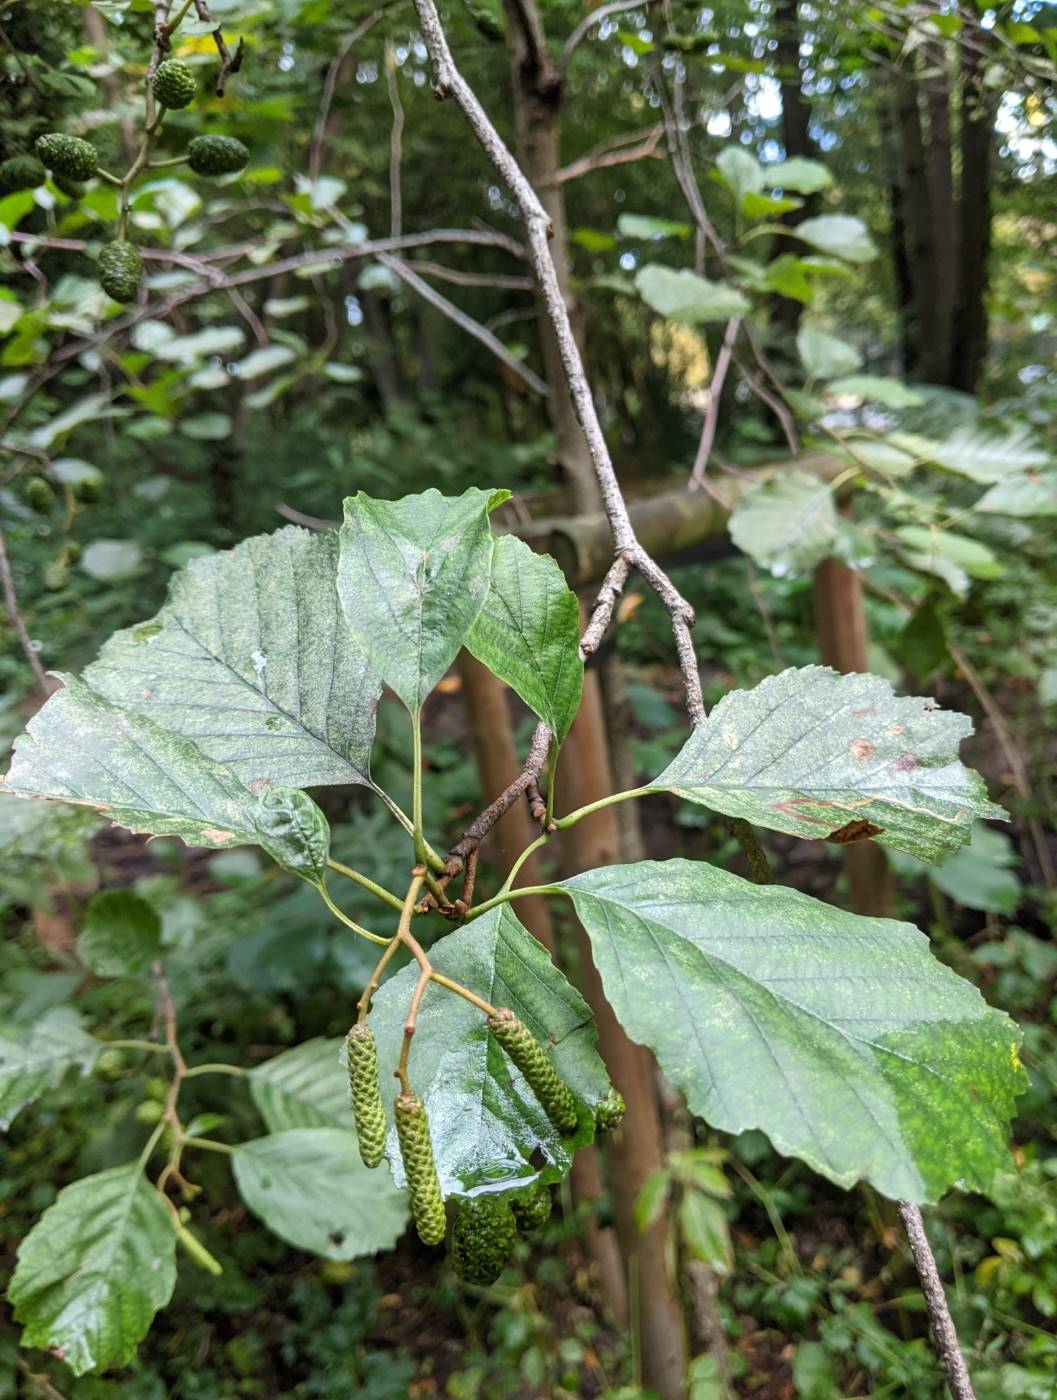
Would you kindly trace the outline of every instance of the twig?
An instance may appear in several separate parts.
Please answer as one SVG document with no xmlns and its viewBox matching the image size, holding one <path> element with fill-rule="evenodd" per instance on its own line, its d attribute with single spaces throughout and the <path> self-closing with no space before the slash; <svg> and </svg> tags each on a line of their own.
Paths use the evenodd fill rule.
<svg viewBox="0 0 1057 1400">
<path fill-rule="evenodd" d="M 352 47 L 385 15 L 385 8 L 379 8 L 367 17 L 343 39 L 327 70 L 322 96 L 313 131 L 308 160 L 308 172 L 310 180 L 315 181 L 319 177 L 328 122 L 339 76 Z"/>
<path fill-rule="evenodd" d="M 620 147 L 600 152 L 590 152 L 576 161 L 559 169 L 555 174 L 553 183 L 559 185 L 582 177 L 599 170 L 636 162 L 643 159 L 664 159 L 657 147 L 664 132 L 663 126 L 659 125 L 652 129 L 649 135 L 637 145 Z"/>
<path fill-rule="evenodd" d="M 428 260 L 417 259 L 414 264 L 415 271 L 457 285 L 468 287 L 486 287 L 504 290 L 533 291 L 534 284 L 531 278 L 512 274 L 500 274 L 469 272 L 450 268 L 444 265 Z"/>
<path fill-rule="evenodd" d="M 585 16 L 574 29 L 563 46 L 559 60 L 559 66 L 563 71 L 567 66 L 577 46 L 594 27 L 612 15 L 644 7 L 647 0 L 611 0 L 611 3 L 604 4 Z"/>
<path fill-rule="evenodd" d="M 926 1234 L 920 1209 L 910 1201 L 900 1200 L 897 1204 L 921 1283 L 938 1356 L 954 1400 L 975 1400 L 975 1395 L 949 1310 L 941 1278 Z"/>
<path fill-rule="evenodd" d="M 514 197 L 526 228 L 529 254 L 540 297 L 554 333 L 576 416 L 584 433 L 612 537 L 615 555 L 624 555 L 630 567 L 637 569 L 659 596 L 670 616 L 686 692 L 687 708 L 695 725 L 703 719 L 700 682 L 690 637 L 694 610 L 637 541 L 603 434 L 549 246 L 550 221 L 532 187 L 454 61 L 434 0 L 414 0 L 421 33 L 433 67 L 435 92 L 440 99 L 452 95 L 492 163 Z"/>
<path fill-rule="evenodd" d="M 400 97 L 397 79 L 397 69 L 395 52 L 391 43 L 387 41 L 384 60 L 387 90 L 393 117 L 390 139 L 389 181 L 390 187 L 390 236 L 398 239 L 402 230 L 402 204 L 401 181 L 402 139 L 404 124 L 404 111 Z"/>
<path fill-rule="evenodd" d="M 732 317 L 728 322 L 717 358 L 709 389 L 709 399 L 704 418 L 700 440 L 689 480 L 689 490 L 696 490 L 705 485 L 705 474 L 714 443 L 717 428 L 721 395 L 733 355 L 734 344 L 741 324 L 740 318 Z"/>
<path fill-rule="evenodd" d="M 451 302 L 417 275 L 406 262 L 387 253 L 381 252 L 375 255 L 377 261 L 391 270 L 420 296 L 440 311 L 473 338 L 483 345 L 538 395 L 545 398 L 548 391 L 545 382 L 512 354 L 494 334 Z"/>
<path fill-rule="evenodd" d="M 223 97 L 228 77 L 240 70 L 244 56 L 244 41 L 240 38 L 233 54 L 229 49 L 224 39 L 221 26 L 217 24 L 212 34 L 221 62 L 215 86 L 215 92 L 218 97 Z M 211 25 L 215 23 L 209 9 L 207 0 L 194 0 L 194 5 L 199 22 Z"/>
<path fill-rule="evenodd" d="M 6 611 L 34 677 L 45 699 L 49 698 L 49 688 L 45 671 L 27 630 L 19 609 L 16 591 L 4 534 L 0 529 L 0 576 Z"/>
<path fill-rule="evenodd" d="M 538 782 L 549 753 L 551 737 L 549 728 L 542 721 L 535 729 L 526 760 L 521 772 L 472 823 L 446 857 L 445 864 L 449 877 L 457 875 L 465 868 L 467 861 L 499 820 L 531 785 Z"/>
</svg>

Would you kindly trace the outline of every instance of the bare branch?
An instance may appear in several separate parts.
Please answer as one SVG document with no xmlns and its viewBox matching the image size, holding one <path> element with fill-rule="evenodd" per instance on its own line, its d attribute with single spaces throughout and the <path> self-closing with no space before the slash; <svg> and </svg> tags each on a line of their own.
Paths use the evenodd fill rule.
<svg viewBox="0 0 1057 1400">
<path fill-rule="evenodd" d="M 240 37 L 233 54 L 224 39 L 221 25 L 217 24 L 212 33 L 221 63 L 215 86 L 215 92 L 218 97 L 223 96 L 228 77 L 240 70 L 244 56 L 244 42 Z M 211 25 L 215 23 L 209 9 L 207 0 L 193 0 L 198 19 L 203 23 Z"/>
<path fill-rule="evenodd" d="M 533 188 L 454 62 L 434 0 L 414 0 L 421 32 L 433 66 L 435 91 L 439 97 L 453 96 L 492 163 L 516 201 L 526 227 L 530 259 L 543 306 L 554 333 L 575 412 L 585 437 L 613 540 L 615 554 L 621 555 L 651 584 L 669 612 L 685 686 L 688 710 L 695 725 L 703 718 L 699 676 L 690 636 L 694 610 L 640 545 L 636 537 L 603 434 L 549 246 L 550 222 Z"/>
<path fill-rule="evenodd" d="M 975 1400 L 975 1395 L 949 1310 L 941 1278 L 926 1234 L 921 1210 L 909 1201 L 900 1200 L 897 1204 L 921 1283 L 938 1356 L 954 1400 Z"/>
<path fill-rule="evenodd" d="M 658 125 L 650 130 L 646 138 L 635 146 L 621 146 L 612 142 L 604 143 L 609 149 L 589 153 L 569 165 L 558 169 L 554 182 L 560 185 L 602 169 L 633 163 L 643 159 L 663 159 L 657 147 L 664 132 L 663 125 Z"/>
<path fill-rule="evenodd" d="M 389 180 L 390 188 L 390 233 L 393 238 L 398 238 L 402 230 L 402 205 L 401 182 L 402 138 L 404 123 L 404 111 L 399 93 L 395 52 L 391 43 L 387 42 L 385 53 L 385 72 L 388 95 L 393 115 L 390 142 Z"/>
<path fill-rule="evenodd" d="M 49 696 L 49 688 L 45 671 L 27 630 L 19 609 L 16 591 L 4 534 L 0 529 L 0 580 L 6 609 L 11 624 L 18 638 L 23 652 L 38 685 L 45 699 Z"/>
<path fill-rule="evenodd" d="M 715 440 L 722 391 L 733 356 L 733 349 L 741 323 L 739 317 L 733 317 L 728 321 L 709 387 L 709 398 L 704 418 L 700 440 L 689 480 L 689 490 L 695 490 L 704 486 L 706 470 Z"/>
<path fill-rule="evenodd" d="M 376 256 L 377 261 L 391 270 L 419 295 L 484 346 L 534 392 L 545 398 L 548 392 L 545 382 L 512 354 L 494 334 L 451 302 L 417 275 L 406 262 L 381 251 Z"/>
<path fill-rule="evenodd" d="M 575 49 L 593 28 L 612 15 L 644 7 L 648 0 L 611 0 L 611 3 L 604 4 L 587 15 L 572 32 L 563 47 L 559 60 L 559 66 L 563 71 L 567 66 Z"/>
<path fill-rule="evenodd" d="M 490 831 L 521 795 L 537 785 L 549 753 L 551 733 L 546 724 L 540 722 L 534 731 L 528 755 L 521 772 L 473 822 L 446 858 L 448 877 L 459 874 Z"/>
<path fill-rule="evenodd" d="M 531 278 L 515 275 L 466 272 L 427 260 L 416 260 L 414 264 L 415 271 L 457 285 L 468 287 L 484 287 L 531 292 L 535 286 Z"/>
</svg>

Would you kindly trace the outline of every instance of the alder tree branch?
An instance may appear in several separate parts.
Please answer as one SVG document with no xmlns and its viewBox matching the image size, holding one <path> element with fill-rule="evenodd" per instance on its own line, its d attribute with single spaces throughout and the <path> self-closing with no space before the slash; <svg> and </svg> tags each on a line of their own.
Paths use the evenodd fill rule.
<svg viewBox="0 0 1057 1400">
<path fill-rule="evenodd" d="M 934 1255 L 926 1235 L 922 1214 L 918 1206 L 906 1200 L 899 1200 L 897 1207 L 905 1228 L 911 1251 L 921 1282 L 938 1358 L 954 1400 L 975 1400 L 975 1395 L 950 1312 Z"/>
<path fill-rule="evenodd" d="M 233 53 L 229 48 L 223 36 L 222 27 L 213 20 L 207 0 L 193 0 L 195 11 L 200 22 L 216 26 L 212 30 L 212 35 L 221 63 L 215 86 L 215 92 L 218 97 L 223 97 L 228 77 L 241 69 L 245 51 L 244 41 L 240 38 Z"/>
<path fill-rule="evenodd" d="M 727 374 L 733 358 L 734 345 L 741 323 L 740 317 L 732 317 L 728 322 L 716 361 L 709 389 L 709 399 L 705 413 L 698 447 L 688 484 L 690 491 L 705 487 L 705 476 L 715 439 L 718 422 L 721 397 Z"/>
<path fill-rule="evenodd" d="M 705 718 L 699 677 L 690 634 L 694 616 L 691 606 L 637 540 L 599 420 L 549 246 L 550 222 L 536 193 L 454 61 L 434 0 L 414 0 L 420 28 L 434 71 L 434 90 L 439 98 L 453 97 L 518 207 L 526 228 L 529 254 L 544 310 L 555 336 L 575 413 L 585 436 L 617 556 L 621 556 L 651 585 L 669 613 L 684 683 L 687 707 L 694 725 Z"/>
<path fill-rule="evenodd" d="M 328 124 L 337 84 L 341 71 L 352 48 L 386 13 L 385 8 L 379 8 L 367 17 L 343 39 L 327 70 L 321 100 L 313 130 L 313 134 L 309 149 L 308 174 L 312 182 L 319 178 Z"/>
<path fill-rule="evenodd" d="M 402 230 L 402 202 L 401 179 L 402 143 L 405 115 L 399 92 L 395 51 L 391 43 L 387 41 L 384 60 L 387 91 L 393 116 L 390 139 L 389 183 L 390 187 L 390 233 L 393 238 L 400 237 Z"/>
<path fill-rule="evenodd" d="M 634 145 L 629 143 L 638 139 L 638 134 L 605 142 L 569 165 L 561 168 L 555 174 L 553 184 L 560 185 L 587 175 L 599 170 L 636 162 L 645 159 L 663 159 L 663 154 L 656 149 L 664 133 L 663 125 L 659 124 L 648 130 L 646 136 Z"/>
<path fill-rule="evenodd" d="M 594 27 L 612 15 L 644 7 L 648 0 L 612 0 L 594 10 L 584 17 L 574 29 L 564 44 L 559 60 L 559 68 L 564 72 L 576 48 Z"/>
<path fill-rule="evenodd" d="M 544 381 L 513 355 L 493 333 L 455 305 L 421 278 L 408 263 L 385 252 L 378 252 L 375 261 L 388 268 L 422 298 L 440 311 L 469 335 L 483 345 L 536 394 L 545 398 L 548 391 Z"/>
</svg>

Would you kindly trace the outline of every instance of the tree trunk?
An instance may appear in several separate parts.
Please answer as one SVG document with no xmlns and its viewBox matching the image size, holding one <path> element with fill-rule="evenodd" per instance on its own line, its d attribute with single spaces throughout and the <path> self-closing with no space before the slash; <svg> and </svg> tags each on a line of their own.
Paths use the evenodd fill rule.
<svg viewBox="0 0 1057 1400">
<path fill-rule="evenodd" d="M 813 589 L 816 629 L 822 662 L 843 673 L 868 671 L 868 634 L 859 575 L 835 559 L 826 559 L 814 571 Z M 844 866 L 853 911 L 862 914 L 892 916 L 893 910 L 891 882 L 884 850 L 871 839 L 848 844 L 844 848 Z"/>
<path fill-rule="evenodd" d="M 974 392 L 987 350 L 987 320 L 986 301 L 991 234 L 991 190 L 995 145 L 994 122 L 994 94 L 983 85 L 982 55 L 966 47 L 962 54 L 962 92 L 960 138 L 961 162 L 961 184 L 958 211 L 960 230 L 961 262 L 957 301 L 954 317 L 954 340 L 950 372 L 950 385 L 967 393 Z"/>
<path fill-rule="evenodd" d="M 811 107 L 804 95 L 800 62 L 800 21 L 798 0 L 775 0 L 772 18 L 772 27 L 777 46 L 776 55 L 782 102 L 781 133 L 786 159 L 815 157 L 817 153 L 810 135 Z M 802 303 L 792 298 L 776 296 L 771 301 L 771 315 L 776 329 L 791 341 L 797 331 L 804 308 Z M 792 228 L 818 211 L 818 196 L 807 196 L 801 208 L 782 215 L 780 221 Z M 801 253 L 804 247 L 791 238 L 783 237 L 776 241 L 775 255 Z"/>
</svg>

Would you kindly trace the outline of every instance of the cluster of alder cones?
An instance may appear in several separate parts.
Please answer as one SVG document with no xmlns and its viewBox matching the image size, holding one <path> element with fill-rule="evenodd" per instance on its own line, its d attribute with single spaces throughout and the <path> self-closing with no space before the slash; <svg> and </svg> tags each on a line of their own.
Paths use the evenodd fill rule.
<svg viewBox="0 0 1057 1400">
<path fill-rule="evenodd" d="M 40 186 L 50 173 L 55 186 L 72 199 L 83 195 L 83 183 L 99 173 L 98 154 L 88 140 L 54 131 L 38 137 L 32 155 L 13 156 L 0 164 L 0 195 Z M 104 245 L 96 261 L 99 285 L 116 301 L 126 303 L 137 299 L 143 271 L 139 249 L 123 236 L 124 218 L 121 235 Z M 192 138 L 182 158 L 197 176 L 216 177 L 241 171 L 250 157 L 246 146 L 236 138 L 220 135 L 203 135 Z M 189 106 L 196 96 L 196 81 L 191 69 L 178 60 L 168 59 L 158 65 L 151 84 L 155 100 L 161 109 L 177 110 Z"/>
<path fill-rule="evenodd" d="M 552 1210 L 548 1186 L 538 1183 L 531 1187 L 462 1199 L 452 1232 L 451 1251 L 456 1273 L 466 1282 L 486 1286 L 496 1281 L 508 1261 L 518 1230 L 529 1231 L 544 1223 Z M 394 1101 L 394 1117 L 414 1222 L 420 1239 L 429 1246 L 440 1245 L 447 1232 L 446 1210 L 435 1163 L 427 1113 L 420 1097 L 405 1086 Z M 579 1124 L 576 1100 L 527 1026 L 510 1009 L 502 1009 L 487 1018 L 488 1030 L 524 1077 L 555 1128 L 564 1135 L 574 1132 Z M 387 1128 L 379 1078 L 375 1037 L 367 1022 L 361 1020 L 347 1034 L 348 1072 L 361 1157 L 368 1167 L 377 1167 L 383 1159 Z M 614 1087 L 594 1111 L 596 1130 L 605 1131 L 618 1127 L 624 1112 L 624 1100 Z"/>
</svg>

